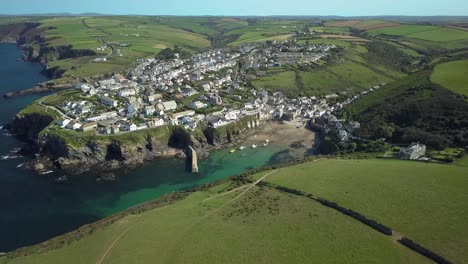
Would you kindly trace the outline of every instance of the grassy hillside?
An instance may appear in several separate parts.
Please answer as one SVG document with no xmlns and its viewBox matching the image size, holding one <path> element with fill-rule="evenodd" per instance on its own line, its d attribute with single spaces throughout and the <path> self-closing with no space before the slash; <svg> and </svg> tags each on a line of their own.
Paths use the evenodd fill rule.
<svg viewBox="0 0 468 264">
<path fill-rule="evenodd" d="M 347 208 L 351 208 L 369 217 L 387 225 L 406 236 L 446 257 L 455 263 L 465 263 L 468 259 L 468 255 L 463 246 L 468 244 L 468 230 L 466 226 L 468 219 L 468 212 L 463 204 L 468 200 L 468 196 L 465 190 L 468 186 L 467 168 L 453 165 L 452 166 L 390 160 L 322 160 L 317 162 L 304 164 L 281 170 L 271 175 L 267 181 L 283 186 L 301 190 L 335 202 Z"/>
<path fill-rule="evenodd" d="M 461 60 L 459 61 L 454 61 L 437 65 L 431 77 L 432 81 L 441 85 L 455 92 L 468 96 L 468 60 Z"/>
<path fill-rule="evenodd" d="M 349 45 L 343 44 L 344 52 L 338 56 L 338 61 L 314 67 L 288 67 L 267 71 L 267 75 L 252 82 L 255 88 L 263 88 L 272 92 L 281 91 L 290 96 L 306 95 L 304 96 L 323 95 L 344 92 L 355 94 L 363 90 L 367 90 L 373 86 L 391 82 L 405 75 L 398 71 L 385 66 L 383 64 L 370 62 L 371 57 L 368 56 L 366 46 L 357 44 Z M 313 43 L 319 43 L 336 44 L 333 41 L 316 41 Z"/>
<path fill-rule="evenodd" d="M 137 215 L 130 215 L 111 224 L 97 229 L 89 235 L 82 237 L 79 231 L 60 237 L 40 246 L 23 250 L 17 254 L 0 258 L 0 263 L 139 263 L 188 263 L 304 263 L 312 260 L 323 263 L 430 263 L 427 259 L 395 242 L 391 238 L 377 232 L 355 220 L 307 198 L 284 193 L 274 189 L 241 184 L 238 190 L 239 182 L 228 182 L 204 191 L 199 191 L 176 203 Z M 296 168 L 292 167 L 270 174 L 263 173 L 258 176 L 272 177 L 277 172 L 278 176 L 271 179 L 287 178 L 286 172 Z M 78 241 L 68 240 L 74 237 Z"/>
<path fill-rule="evenodd" d="M 349 112 L 363 124 L 359 132 L 361 136 L 375 139 L 384 138 L 393 142 L 407 144 L 420 141 L 432 148 L 441 149 L 449 147 L 464 147 L 468 145 L 467 129 L 468 125 L 468 104 L 463 96 L 454 93 L 435 84 L 430 81 L 430 71 L 422 71 L 404 78 L 358 100 L 346 108 L 344 112 Z"/>
<path fill-rule="evenodd" d="M 211 42 L 204 35 L 160 24 L 149 17 L 118 16 L 120 17 L 72 17 L 50 18 L 39 20 L 40 27 L 43 31 L 44 42 L 34 42 L 27 44 L 33 49 L 38 51 L 42 48 L 52 49 L 58 47 L 71 45 L 73 50 L 88 50 L 93 51 L 98 55 L 92 56 L 69 57 L 65 56 L 48 56 L 49 68 L 56 67 L 64 71 L 63 80 L 92 76 L 92 75 L 123 71 L 133 64 L 136 59 L 152 56 L 163 49 L 177 45 L 192 53 L 211 46 Z M 90 61 L 99 56 L 107 57 L 108 61 L 101 63 L 94 63 Z M 104 51 L 97 51 L 97 47 L 106 46 L 106 42 L 108 48 Z"/>
<path fill-rule="evenodd" d="M 388 35 L 401 36 L 431 41 L 446 42 L 458 40 L 468 40 L 468 32 L 462 30 L 451 28 L 446 28 L 434 26 L 416 25 L 401 25 L 397 26 L 377 29 L 371 30 L 368 33 L 373 36 L 378 35 Z"/>
</svg>

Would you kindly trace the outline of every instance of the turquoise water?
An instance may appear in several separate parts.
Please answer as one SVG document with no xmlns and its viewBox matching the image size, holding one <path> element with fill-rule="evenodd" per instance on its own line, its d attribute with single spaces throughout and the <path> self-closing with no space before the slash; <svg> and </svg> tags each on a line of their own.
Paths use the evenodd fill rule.
<svg viewBox="0 0 468 264">
<path fill-rule="evenodd" d="M 27 159 L 0 160 L 0 252 L 13 250 L 20 247 L 34 244 L 75 229 L 85 224 L 93 222 L 130 207 L 159 197 L 167 193 L 179 190 L 188 189 L 244 172 L 250 169 L 276 163 L 287 158 L 288 147 L 271 144 L 267 147 L 243 150 L 247 155 L 243 158 L 239 151 L 231 155 L 226 150 L 213 152 L 209 158 L 199 162 L 200 173 L 196 175 L 185 172 L 185 161 L 172 159 L 159 160 L 141 168 L 127 172 L 123 171 L 117 172 L 117 181 L 109 183 L 96 183 L 94 178 L 85 176 L 73 178 L 70 182 L 58 184 L 53 181 L 57 174 L 43 175 L 34 175 L 28 171 L 16 168 Z M 46 80 L 40 73 L 41 65 L 17 61 L 21 54 L 15 45 L 0 44 L 0 57 L 3 61 L 0 65 L 0 93 L 27 88 Z M 8 123 L 19 110 L 40 96 L 27 96 L 10 99 L 0 99 L 0 124 Z M 0 131 L 0 156 L 6 155 L 21 144 L 12 137 L 5 135 L 6 131 Z"/>
</svg>

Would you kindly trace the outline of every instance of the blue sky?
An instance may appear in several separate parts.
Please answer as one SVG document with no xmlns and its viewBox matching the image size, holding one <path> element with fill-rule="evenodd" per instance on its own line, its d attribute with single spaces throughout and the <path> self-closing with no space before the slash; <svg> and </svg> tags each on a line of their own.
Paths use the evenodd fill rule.
<svg viewBox="0 0 468 264">
<path fill-rule="evenodd" d="M 227 1 L 217 0 L 0 0 L 0 14 L 63 13 L 61 12 L 78 13 L 93 12 L 111 14 L 180 15 L 223 15 L 227 16 L 238 15 L 333 15 L 349 16 L 396 15 L 468 15 L 468 0 L 462 0 L 369 0 L 259 0 L 231 0 Z"/>
</svg>

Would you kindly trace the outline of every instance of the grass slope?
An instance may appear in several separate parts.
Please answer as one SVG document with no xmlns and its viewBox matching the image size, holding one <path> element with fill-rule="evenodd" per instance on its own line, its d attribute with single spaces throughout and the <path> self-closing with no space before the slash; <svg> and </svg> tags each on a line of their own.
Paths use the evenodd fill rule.
<svg viewBox="0 0 468 264">
<path fill-rule="evenodd" d="M 446 42 L 460 40 L 468 40 L 468 32 L 461 30 L 450 28 L 446 28 L 434 26 L 418 25 L 400 25 L 396 26 L 376 29 L 368 31 L 371 36 L 382 35 L 404 36 L 405 37 L 438 42 Z"/>
<path fill-rule="evenodd" d="M 435 68 L 431 78 L 432 81 L 445 87 L 455 92 L 468 96 L 468 60 L 462 60 L 458 61 L 454 61 L 437 65 Z"/>
<path fill-rule="evenodd" d="M 311 261 L 319 263 L 430 263 L 428 260 L 393 241 L 389 238 L 346 216 L 331 209 L 324 207 L 309 199 L 283 193 L 273 189 L 257 187 L 238 191 L 222 196 L 215 196 L 220 192 L 226 192 L 227 183 L 203 192 L 198 192 L 175 204 L 157 209 L 138 215 L 131 215 L 76 241 L 57 249 L 15 258 L 0 258 L 0 263 L 101 263 L 277 263 L 307 263 Z M 205 200 L 208 196 L 214 199 Z"/>
<path fill-rule="evenodd" d="M 283 169 L 269 177 L 267 181 L 280 185 L 301 190 L 338 203 L 343 206 L 350 208 L 389 226 L 414 240 L 446 257 L 455 263 L 465 263 L 468 259 L 468 252 L 464 249 L 468 242 L 468 212 L 466 208 L 468 181 L 468 169 L 465 167 L 390 160 L 336 160 L 330 159 Z"/>
<path fill-rule="evenodd" d="M 64 80 L 83 77 L 112 72 L 119 72 L 125 70 L 139 58 L 152 56 L 163 49 L 177 45 L 184 48 L 190 52 L 194 52 L 211 46 L 207 36 L 197 33 L 201 30 L 189 31 L 164 25 L 155 21 L 150 17 L 120 16 L 118 17 L 65 17 L 40 20 L 41 26 L 44 30 L 45 44 L 48 47 L 66 46 L 71 45 L 73 49 L 95 51 L 99 55 L 83 57 L 59 59 L 50 63 L 49 67 L 57 67 L 65 71 Z M 103 42 L 127 44 L 125 48 L 113 43 L 114 53 L 109 48 L 104 52 L 97 52 L 96 48 L 103 46 Z M 104 63 L 94 63 L 90 62 L 98 56 L 106 56 L 108 61 Z M 211 31 L 207 30 L 205 35 L 211 35 Z M 122 56 L 118 56 L 117 50 L 121 51 Z"/>
</svg>

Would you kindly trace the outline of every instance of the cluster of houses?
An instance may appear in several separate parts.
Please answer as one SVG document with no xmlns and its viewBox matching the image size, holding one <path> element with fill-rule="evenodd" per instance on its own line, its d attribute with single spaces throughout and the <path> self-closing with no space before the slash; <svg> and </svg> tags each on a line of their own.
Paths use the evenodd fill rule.
<svg viewBox="0 0 468 264">
<path fill-rule="evenodd" d="M 250 44 L 245 44 L 241 47 L 241 51 L 246 52 L 246 55 L 243 60 L 243 66 L 245 69 L 250 68 L 259 68 L 278 67 L 283 65 L 302 64 L 317 62 L 326 57 L 329 56 L 331 51 L 337 48 L 335 45 L 322 44 L 302 45 L 292 41 L 284 41 L 280 43 L 273 41 L 271 45 L 263 45 L 256 43 Z"/>
<path fill-rule="evenodd" d="M 275 66 L 285 63 L 310 63 L 326 56 L 336 47 L 332 45 L 302 45 L 287 41 L 282 42 L 244 44 L 237 52 L 230 49 L 212 49 L 185 59 L 176 54 L 173 60 L 161 60 L 153 58 L 136 60 L 138 64 L 125 75 L 115 75 L 111 78 L 105 79 L 91 83 L 78 83 L 75 88 L 81 91 L 84 100 L 65 102 L 59 107 L 67 117 L 57 121 L 57 125 L 63 128 L 84 131 L 94 130 L 101 134 L 113 134 L 129 132 L 167 125 L 181 125 L 188 129 L 196 129 L 201 122 L 216 128 L 237 121 L 245 116 L 254 116 L 259 119 L 308 120 L 320 117 L 328 118 L 332 112 L 340 109 L 344 105 L 358 98 L 354 96 L 343 103 L 330 104 L 328 100 L 339 96 L 331 93 L 323 98 L 312 97 L 288 98 L 282 92 L 270 93 L 264 90 L 245 87 L 248 74 L 245 68 L 251 68 Z M 233 94 L 238 90 L 242 90 L 248 97 Z M 327 125 L 339 126 L 340 122 L 331 122 Z M 347 137 L 344 132 L 340 132 L 344 140 Z M 233 100 L 236 100 L 237 104 L 227 104 Z M 375 87 L 365 93 L 378 88 Z"/>
</svg>

